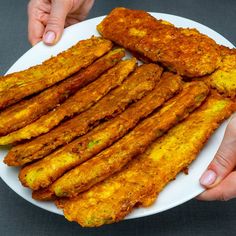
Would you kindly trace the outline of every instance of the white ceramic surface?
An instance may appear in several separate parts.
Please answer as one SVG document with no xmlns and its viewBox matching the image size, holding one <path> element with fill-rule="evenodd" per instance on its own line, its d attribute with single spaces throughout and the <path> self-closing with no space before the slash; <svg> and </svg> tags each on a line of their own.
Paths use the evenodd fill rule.
<svg viewBox="0 0 236 236">
<path fill-rule="evenodd" d="M 137 218 L 153 214 L 172 208 L 185 202 L 193 198 L 202 192 L 203 188 L 199 184 L 199 178 L 213 157 L 217 150 L 223 137 L 227 121 L 226 120 L 218 129 L 208 142 L 195 161 L 190 166 L 188 175 L 181 173 L 177 176 L 176 180 L 171 182 L 160 194 L 155 203 L 151 207 L 135 209 L 126 219 Z M 9 69 L 7 73 L 11 73 L 17 71 L 22 70 L 34 65 L 38 64 L 52 56 L 68 48 L 80 40 L 89 38 L 93 35 L 97 35 L 96 26 L 105 16 L 100 17 L 94 18 L 72 26 L 68 27 L 65 31 L 62 38 L 58 44 L 52 47 L 46 46 L 41 42 L 32 48 L 16 61 L 14 65 Z M 50 202 L 42 202 L 36 201 L 31 198 L 31 191 L 21 186 L 20 182 L 18 180 L 18 168 L 12 168 L 8 167 L 1 161 L 0 164 L 0 175 L 3 180 L 9 187 L 26 200 L 37 206 L 54 213 L 62 214 L 62 211 L 56 208 L 54 204 Z M 187 27 L 194 28 L 214 39 L 218 43 L 230 47 L 234 47 L 230 42 L 221 35 L 213 30 L 199 23 L 182 17 L 160 13 L 151 13 L 155 18 L 167 20 L 179 27 Z M 0 148 L 0 160 L 7 154 L 8 148 Z"/>
</svg>

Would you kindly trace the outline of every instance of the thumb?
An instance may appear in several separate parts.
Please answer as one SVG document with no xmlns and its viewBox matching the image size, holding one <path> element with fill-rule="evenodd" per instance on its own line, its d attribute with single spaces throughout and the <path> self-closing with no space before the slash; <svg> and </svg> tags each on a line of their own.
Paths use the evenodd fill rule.
<svg viewBox="0 0 236 236">
<path fill-rule="evenodd" d="M 71 6 L 71 1 L 57 0 L 52 0 L 51 10 L 44 33 L 43 38 L 44 43 L 48 45 L 52 45 L 58 42 L 61 37 L 62 34 L 64 29 L 65 21 L 67 15 L 71 9 L 72 5 Z"/>
<path fill-rule="evenodd" d="M 223 140 L 213 160 L 209 165 L 206 171 L 205 171 L 200 179 L 200 184 L 207 188 L 211 188 L 215 186 L 219 183 L 231 172 L 232 172 L 235 167 L 236 163 L 236 117 L 233 117 L 227 126 Z"/>
</svg>

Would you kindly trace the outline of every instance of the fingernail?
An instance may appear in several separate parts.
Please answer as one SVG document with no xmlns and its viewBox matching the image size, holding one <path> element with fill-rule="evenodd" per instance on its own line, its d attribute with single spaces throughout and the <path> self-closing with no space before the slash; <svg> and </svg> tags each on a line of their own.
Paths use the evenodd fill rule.
<svg viewBox="0 0 236 236">
<path fill-rule="evenodd" d="M 44 39 L 43 39 L 46 44 L 53 44 L 55 40 L 56 36 L 54 32 L 50 31 L 49 31 L 44 35 Z"/>
<path fill-rule="evenodd" d="M 215 181 L 217 177 L 216 173 L 212 170 L 208 170 L 201 176 L 200 180 L 200 183 L 201 185 L 206 186 L 212 185 Z"/>
</svg>

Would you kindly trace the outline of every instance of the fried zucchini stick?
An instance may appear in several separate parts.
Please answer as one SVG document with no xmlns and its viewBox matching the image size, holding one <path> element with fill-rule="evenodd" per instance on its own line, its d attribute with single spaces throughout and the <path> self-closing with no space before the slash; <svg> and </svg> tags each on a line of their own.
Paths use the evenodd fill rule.
<svg viewBox="0 0 236 236">
<path fill-rule="evenodd" d="M 135 206 L 149 206 L 155 201 L 157 196 L 167 183 L 176 177 L 179 172 L 188 167 L 190 163 L 194 160 L 210 136 L 223 120 L 230 116 L 236 106 L 231 101 L 218 95 L 211 95 L 203 105 L 195 111 L 185 120 L 173 128 L 165 135 L 156 141 L 148 148 L 146 152 L 130 162 L 127 168 L 101 183 L 95 186 L 86 192 L 73 199 L 58 201 L 57 205 L 63 209 L 66 218 L 71 221 L 75 221 L 85 227 L 94 227 L 119 221 L 123 219 L 126 215 L 130 213 Z"/>
<path fill-rule="evenodd" d="M 141 99 L 146 94 L 154 88 L 156 83 L 159 79 L 158 74 L 160 67 L 153 64 L 139 66 L 136 71 L 119 87 L 110 92 L 108 95 L 103 98 L 96 104 L 88 110 L 66 122 L 50 132 L 37 138 L 30 142 L 14 147 L 9 153 L 10 155 L 14 155 L 15 159 L 22 158 L 38 159 L 47 155 L 60 146 L 68 143 L 73 140 L 73 139 L 86 133 L 104 119 L 112 118 L 122 112 L 132 102 Z"/>
<path fill-rule="evenodd" d="M 34 171 L 38 173 L 38 169 L 45 168 L 40 174 L 37 179 L 41 182 L 45 182 L 49 183 L 54 181 L 64 174 L 68 170 L 80 164 L 98 153 L 115 142 L 124 135 L 138 123 L 140 119 L 145 117 L 158 107 L 162 105 L 165 101 L 180 91 L 182 82 L 179 76 L 176 76 L 165 72 L 161 80 L 151 92 L 142 99 L 132 105 L 117 117 L 97 127 L 96 129 L 66 146 L 60 150 L 43 159 Z M 50 195 L 50 188 L 47 190 L 40 190 L 33 193 L 33 198 L 40 200 L 46 200 L 53 197 L 53 191 Z M 54 168 L 48 168 L 48 166 L 54 166 Z"/>
<path fill-rule="evenodd" d="M 217 91 L 226 96 L 231 98 L 235 98 L 236 94 L 236 49 L 230 49 L 226 47 L 222 46 L 221 45 L 222 61 L 220 65 L 220 68 L 218 69 L 207 78 L 207 80 L 212 88 L 218 89 L 217 90 Z"/>
<path fill-rule="evenodd" d="M 75 157 L 69 161 L 74 162 L 83 161 L 82 154 L 85 156 L 89 155 L 93 155 L 96 150 L 103 148 L 104 145 L 109 145 L 105 143 L 115 142 L 111 140 L 115 138 L 118 139 L 126 129 L 135 122 L 138 122 L 138 118 L 143 117 L 158 106 L 160 105 L 172 95 L 176 92 L 180 90 L 179 80 L 181 81 L 179 76 L 176 76 L 170 73 L 164 73 L 161 80 L 163 80 L 159 83 L 160 88 L 156 86 L 155 90 L 154 90 L 144 98 L 140 101 L 133 105 L 129 108 L 125 112 L 109 122 L 99 125 L 96 130 L 92 131 L 86 135 L 76 140 L 70 144 L 65 147 L 61 148 L 60 152 L 53 153 L 42 161 L 42 163 L 51 163 L 58 159 L 62 160 L 63 158 L 67 159 L 67 155 Z M 40 158 L 40 156 L 20 157 L 13 155 L 9 154 L 4 161 L 7 164 L 11 166 L 21 166 Z M 156 71 L 156 78 L 160 77 L 162 71 L 161 67 L 157 73 Z M 117 130 L 121 130 L 119 134 L 116 134 Z M 90 149 L 86 150 L 87 145 Z M 98 142 L 94 140 L 101 140 Z M 85 150 L 88 152 L 84 154 Z M 127 118 L 123 117 L 127 115 Z M 60 164 L 62 164 L 60 160 Z"/>
<path fill-rule="evenodd" d="M 102 38 L 96 37 L 92 37 L 91 39 L 79 41 L 76 45 L 61 53 L 56 56 L 49 59 L 44 62 L 40 65 L 34 66 L 26 70 L 14 73 L 4 76 L 0 77 L 0 109 L 1 109 L 18 101 L 25 97 L 40 91 L 68 77 L 82 68 L 86 67 L 92 63 L 95 60 L 100 57 L 107 52 L 112 48 L 112 43 L 108 40 Z"/>
<path fill-rule="evenodd" d="M 213 40 L 194 29 L 189 29 L 177 28 L 171 24 L 167 24 L 160 20 L 156 19 L 146 12 L 138 10 L 131 10 L 123 8 L 116 8 L 97 26 L 97 30 L 101 33 L 102 36 L 113 41 L 118 44 L 134 52 L 136 52 L 143 57 L 147 58 L 154 62 L 160 62 L 165 66 L 181 75 L 189 77 L 197 77 L 212 73 L 212 72 L 219 67 L 220 57 L 218 46 Z"/>
<path fill-rule="evenodd" d="M 81 70 L 67 79 L 61 82 L 60 84 L 52 86 L 41 93 L 29 99 L 21 101 L 20 103 L 15 104 L 7 109 L 0 113 L 0 136 L 2 136 L 21 128 L 31 123 L 54 108 L 58 105 L 66 100 L 69 96 L 73 94 L 79 89 L 83 87 L 93 81 L 103 73 L 110 68 L 117 64 L 125 54 L 124 49 L 117 49 L 110 52 L 90 65 L 86 68 Z"/>
<path fill-rule="evenodd" d="M 139 154 L 143 153 L 148 146 L 157 138 L 161 136 L 169 129 L 189 115 L 189 113 L 199 106 L 206 97 L 208 93 L 208 87 L 202 82 L 193 82 L 183 87 L 183 91 L 168 102 L 158 111 L 140 123 L 129 133 L 109 148 L 101 152 L 94 157 L 68 172 L 56 181 L 51 188 L 57 197 L 71 197 L 75 196 L 79 193 L 88 189 L 95 184 L 105 179 L 120 170 L 133 158 Z"/>
<path fill-rule="evenodd" d="M 40 118 L 34 122 L 18 130 L 0 138 L 0 145 L 4 145 L 14 143 L 23 140 L 38 136 L 51 130 L 66 118 L 69 118 L 76 114 L 80 113 L 90 107 L 94 104 L 104 96 L 112 89 L 119 86 L 128 75 L 133 71 L 135 67 L 136 59 L 131 59 L 119 62 L 117 65 L 110 69 L 98 79 L 88 85 L 80 90 L 70 97 L 62 104 Z"/>
</svg>

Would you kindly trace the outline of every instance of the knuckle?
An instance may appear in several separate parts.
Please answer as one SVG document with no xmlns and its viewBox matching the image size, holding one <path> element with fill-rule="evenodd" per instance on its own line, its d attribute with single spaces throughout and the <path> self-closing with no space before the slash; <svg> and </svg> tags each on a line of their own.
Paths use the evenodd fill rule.
<svg viewBox="0 0 236 236">
<path fill-rule="evenodd" d="M 223 167 L 225 171 L 226 170 L 230 169 L 232 165 L 230 159 L 231 158 L 226 157 L 229 155 L 224 154 L 226 153 L 221 150 L 218 150 L 218 151 L 214 160 L 214 161 L 213 165 L 214 164 L 221 167 L 222 169 Z"/>
<path fill-rule="evenodd" d="M 59 5 L 66 7 L 64 8 L 70 9 L 75 5 L 75 1 L 73 0 L 65 0 L 67 1 L 63 0 L 51 0 L 51 1 L 53 5 L 57 3 L 57 4 L 61 4 Z"/>
<path fill-rule="evenodd" d="M 36 19 L 39 19 L 39 16 L 43 14 L 42 13 L 39 9 L 34 2 L 30 2 L 28 5 L 27 12 L 28 10 L 28 15 L 29 15 Z"/>
<path fill-rule="evenodd" d="M 48 22 L 47 22 L 49 26 L 53 27 L 54 28 L 61 28 L 62 21 L 61 21 L 60 17 L 55 16 L 51 16 L 50 18 L 49 16 Z"/>
<path fill-rule="evenodd" d="M 31 13 L 34 18 L 35 19 L 36 19 L 40 21 L 42 21 L 43 14 L 42 13 L 42 12 L 37 9 L 34 9 Z"/>
</svg>

